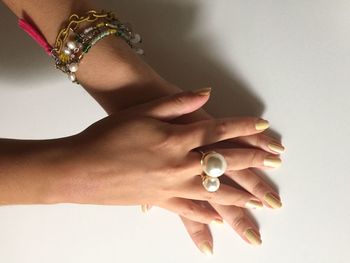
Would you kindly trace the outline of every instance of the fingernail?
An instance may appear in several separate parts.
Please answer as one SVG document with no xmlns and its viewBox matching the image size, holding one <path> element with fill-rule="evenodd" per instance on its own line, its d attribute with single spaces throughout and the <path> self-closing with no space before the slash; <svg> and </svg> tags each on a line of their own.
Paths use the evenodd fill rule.
<svg viewBox="0 0 350 263">
<path fill-rule="evenodd" d="M 142 204 L 141 207 L 141 209 L 143 213 L 147 213 L 151 208 L 152 206 L 148 204 Z"/>
<path fill-rule="evenodd" d="M 273 168 L 277 168 L 277 167 L 281 166 L 282 162 L 280 158 L 279 157 L 270 155 L 265 158 L 263 162 L 264 166 Z"/>
<path fill-rule="evenodd" d="M 202 252 L 203 253 L 208 256 L 209 256 L 213 255 L 213 251 L 212 246 L 209 241 L 206 241 L 202 243 L 199 247 Z"/>
<path fill-rule="evenodd" d="M 211 89 L 211 87 L 207 87 L 205 88 L 201 88 L 193 91 L 194 94 L 197 94 L 201 96 L 206 96 L 210 94 L 211 92 L 212 87 Z"/>
<path fill-rule="evenodd" d="M 252 228 L 248 228 L 250 229 L 245 230 L 244 234 L 247 239 L 251 244 L 256 245 L 260 245 L 262 242 L 260 237 Z"/>
<path fill-rule="evenodd" d="M 248 201 L 245 205 L 247 207 L 245 208 L 255 209 L 259 209 L 263 208 L 263 204 L 259 201 L 253 200 Z"/>
<path fill-rule="evenodd" d="M 276 196 L 272 193 L 267 193 L 266 195 L 265 193 L 264 200 L 271 208 L 276 209 L 282 207 L 282 204 L 279 198 L 279 197 Z"/>
<path fill-rule="evenodd" d="M 255 125 L 256 130 L 260 131 L 269 128 L 269 122 L 265 120 L 261 119 L 257 121 Z"/>
<path fill-rule="evenodd" d="M 212 220 L 210 224 L 212 225 L 219 226 L 223 225 L 224 223 L 222 219 L 214 219 L 216 220 Z"/>
<path fill-rule="evenodd" d="M 285 148 L 280 144 L 276 142 L 272 142 L 268 144 L 268 148 L 273 151 L 277 153 L 283 153 L 285 150 Z"/>
</svg>

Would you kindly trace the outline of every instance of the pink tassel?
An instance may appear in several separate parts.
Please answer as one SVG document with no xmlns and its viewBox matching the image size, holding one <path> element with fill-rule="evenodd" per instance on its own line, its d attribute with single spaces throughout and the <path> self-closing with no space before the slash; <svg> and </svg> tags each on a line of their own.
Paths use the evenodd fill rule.
<svg viewBox="0 0 350 263">
<path fill-rule="evenodd" d="M 51 46 L 38 30 L 32 25 L 23 19 L 19 19 L 18 22 L 19 27 L 21 28 L 37 42 L 45 51 L 50 57 L 52 48 Z"/>
</svg>

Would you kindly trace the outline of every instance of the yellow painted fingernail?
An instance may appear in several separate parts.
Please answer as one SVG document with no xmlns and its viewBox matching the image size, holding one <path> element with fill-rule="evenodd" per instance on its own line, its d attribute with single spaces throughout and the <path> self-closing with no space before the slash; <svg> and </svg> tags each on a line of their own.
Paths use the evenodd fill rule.
<svg viewBox="0 0 350 263">
<path fill-rule="evenodd" d="M 253 245 L 260 245 L 262 242 L 260 236 L 251 228 L 247 228 L 249 229 L 245 230 L 244 234 L 248 241 Z"/>
<path fill-rule="evenodd" d="M 151 208 L 152 206 L 148 204 L 142 204 L 141 207 L 141 209 L 143 213 L 147 213 Z"/>
<path fill-rule="evenodd" d="M 263 204 L 259 201 L 253 200 L 249 200 L 251 201 L 248 201 L 245 205 L 246 208 L 255 209 L 259 209 L 263 208 Z"/>
<path fill-rule="evenodd" d="M 281 166 L 282 162 L 282 161 L 279 157 L 271 155 L 265 158 L 263 162 L 264 166 L 273 168 L 277 168 L 277 167 Z"/>
<path fill-rule="evenodd" d="M 266 195 L 265 193 L 264 200 L 271 208 L 276 209 L 282 207 L 282 203 L 281 203 L 280 199 L 273 194 L 271 193 L 267 193 Z"/>
<path fill-rule="evenodd" d="M 210 224 L 212 225 L 219 226 L 223 225 L 224 223 L 222 219 L 214 219 L 216 220 L 212 220 Z"/>
<path fill-rule="evenodd" d="M 199 247 L 202 252 L 203 253 L 208 256 L 209 256 L 213 255 L 213 251 L 211 243 L 208 241 L 207 241 L 203 242 L 203 243 L 199 245 Z"/>
<path fill-rule="evenodd" d="M 261 131 L 266 129 L 269 128 L 269 122 L 265 120 L 261 119 L 257 121 L 255 125 L 256 130 Z"/>
<path fill-rule="evenodd" d="M 277 153 L 282 153 L 286 150 L 285 149 L 281 144 L 274 142 L 272 142 L 268 144 L 268 148 L 273 151 Z"/>
<path fill-rule="evenodd" d="M 197 94 L 201 96 L 206 96 L 210 94 L 212 89 L 211 87 L 207 87 L 205 88 L 201 88 L 193 91 L 193 93 Z"/>
</svg>

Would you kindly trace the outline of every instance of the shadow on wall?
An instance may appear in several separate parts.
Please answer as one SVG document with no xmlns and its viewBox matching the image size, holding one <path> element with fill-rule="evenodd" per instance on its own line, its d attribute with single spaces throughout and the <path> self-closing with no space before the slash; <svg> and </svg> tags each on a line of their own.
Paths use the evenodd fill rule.
<svg viewBox="0 0 350 263">
<path fill-rule="evenodd" d="M 31 81 L 36 78 L 40 81 L 43 76 L 52 73 L 53 65 L 53 60 L 47 56 L 45 52 L 28 36 L 17 26 L 17 19 L 13 13 L 2 3 L 0 3 L 0 30 L 1 38 L 0 61 L 0 81 L 4 79 L 17 84 L 22 84 L 14 86 L 16 87 L 20 86 L 26 89 L 25 84 L 30 78 Z"/>
<path fill-rule="evenodd" d="M 193 89 L 208 86 L 214 87 L 211 98 L 206 109 L 214 115 L 222 117 L 233 115 L 261 115 L 263 111 L 264 107 L 261 101 L 242 83 L 235 78 L 234 73 L 229 71 L 212 55 L 211 45 L 216 39 L 201 36 L 193 33 L 200 10 L 200 1 L 185 1 L 175 0 L 171 1 L 151 0 L 134 0 L 131 5 L 129 0 L 103 0 L 99 2 L 102 8 L 114 10 L 122 21 L 128 21 L 133 25 L 135 32 L 139 32 L 143 37 L 143 47 L 145 50 L 145 60 L 158 72 L 165 78 L 184 89 Z"/>
<path fill-rule="evenodd" d="M 109 10 L 115 10 L 121 20 L 131 22 L 135 30 L 143 36 L 143 47 L 146 53 L 145 60 L 166 79 L 185 89 L 193 89 L 208 86 L 213 87 L 212 97 L 205 108 L 213 115 L 223 117 L 233 115 L 261 115 L 264 107 L 261 101 L 246 87 L 212 55 L 210 45 L 215 39 L 200 36 L 192 34 L 200 8 L 200 1 L 182 1 L 134 0 L 131 5 L 129 0 L 103 0 L 98 2 L 102 8 Z M 0 25 L 1 31 L 6 32 L 6 38 L 2 40 L 2 49 L 0 49 L 0 76 L 13 79 L 19 78 L 24 80 L 29 77 L 37 75 L 39 79 L 42 74 L 49 74 L 47 68 L 52 66 L 52 60 L 47 58 L 45 53 L 24 33 L 16 27 L 16 18 L 2 5 L 0 11 Z"/>
</svg>

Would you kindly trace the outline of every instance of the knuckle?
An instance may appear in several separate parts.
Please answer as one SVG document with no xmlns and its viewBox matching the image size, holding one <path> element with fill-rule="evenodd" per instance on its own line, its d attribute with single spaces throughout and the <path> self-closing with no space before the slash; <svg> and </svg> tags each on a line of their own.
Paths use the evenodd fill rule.
<svg viewBox="0 0 350 263">
<path fill-rule="evenodd" d="M 169 125 L 169 127 L 166 127 L 161 133 L 158 145 L 158 148 L 162 149 L 162 148 L 168 151 L 168 153 L 173 153 L 179 150 L 187 149 L 187 140 L 188 142 L 186 135 L 182 129 L 183 128 L 176 125 Z"/>
<path fill-rule="evenodd" d="M 216 137 L 220 138 L 224 137 L 228 130 L 228 121 L 226 120 L 217 120 L 215 123 L 215 128 L 214 132 Z"/>
<path fill-rule="evenodd" d="M 199 227 L 201 228 L 197 229 L 191 233 L 192 238 L 196 240 L 197 240 L 206 235 L 206 232 L 204 227 Z"/>
<path fill-rule="evenodd" d="M 250 153 L 249 158 L 249 162 L 248 162 L 250 166 L 253 166 L 258 163 L 259 155 L 259 151 L 257 150 L 251 150 Z"/>
<path fill-rule="evenodd" d="M 242 210 L 240 210 L 240 213 L 232 219 L 231 224 L 232 228 L 237 229 L 239 229 L 242 224 L 245 224 L 246 219 L 245 218 Z"/>
<path fill-rule="evenodd" d="M 183 106 L 185 101 L 184 97 L 180 95 L 176 95 L 173 99 L 173 104 L 174 102 L 175 107 Z"/>
<path fill-rule="evenodd" d="M 192 216 L 196 215 L 197 211 L 197 206 L 193 203 L 187 203 L 182 213 L 183 216 L 188 218 L 189 217 L 194 217 Z"/>
<path fill-rule="evenodd" d="M 183 166 L 182 163 L 176 162 L 172 162 L 167 165 L 166 168 L 163 169 L 163 173 L 167 175 L 167 178 L 173 182 L 174 178 L 174 176 L 178 174 L 183 170 Z"/>
<path fill-rule="evenodd" d="M 218 202 L 219 201 L 218 198 L 218 192 L 208 192 L 206 190 L 204 196 L 205 200 L 210 201 L 214 201 L 214 200 Z"/>
<path fill-rule="evenodd" d="M 263 182 L 257 182 L 252 189 L 252 193 L 255 194 L 262 192 L 263 192 L 266 187 L 265 186 Z"/>
<path fill-rule="evenodd" d="M 257 135 L 255 135 L 255 141 L 254 142 L 256 146 L 260 146 L 263 145 L 263 139 L 261 135 L 259 134 Z"/>
<path fill-rule="evenodd" d="M 164 127 L 160 132 L 158 146 L 159 148 L 163 148 L 167 149 L 170 148 L 170 149 L 176 146 L 176 135 L 174 129 L 173 129 L 169 127 Z"/>
<path fill-rule="evenodd" d="M 183 137 L 180 131 L 180 130 L 175 127 L 172 127 L 168 132 L 168 139 L 172 144 L 173 148 L 175 146 L 179 146 L 183 144 Z"/>
</svg>

